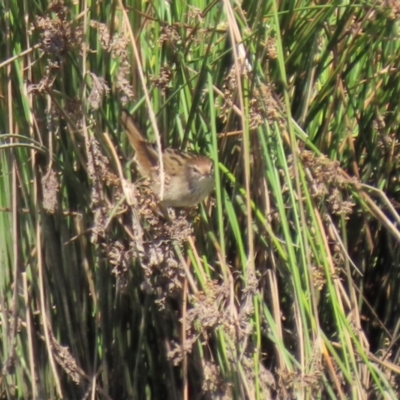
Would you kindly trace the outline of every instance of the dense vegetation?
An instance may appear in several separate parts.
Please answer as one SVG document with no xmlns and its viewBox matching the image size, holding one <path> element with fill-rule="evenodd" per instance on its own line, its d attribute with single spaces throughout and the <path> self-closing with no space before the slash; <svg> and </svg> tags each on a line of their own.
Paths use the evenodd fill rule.
<svg viewBox="0 0 400 400">
<path fill-rule="evenodd" d="M 399 378 L 400 190 L 400 78 L 399 3 L 395 1 L 351 2 L 276 1 L 134 0 L 101 2 L 4 0 L 0 5 L 0 361 L 0 399 L 143 399 L 398 398 Z M 170 221 L 159 215 L 154 197 L 138 178 L 128 141 L 118 121 L 121 107 L 128 107 L 150 140 L 208 155 L 215 161 L 216 190 L 196 209 L 170 210 Z"/>
</svg>

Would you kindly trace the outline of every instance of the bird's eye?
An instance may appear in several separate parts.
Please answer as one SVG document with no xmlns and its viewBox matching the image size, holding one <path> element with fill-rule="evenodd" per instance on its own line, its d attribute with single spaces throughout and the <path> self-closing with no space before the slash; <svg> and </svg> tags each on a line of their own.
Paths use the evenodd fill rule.
<svg viewBox="0 0 400 400">
<path fill-rule="evenodd" d="M 190 167 L 191 173 L 194 175 L 201 175 L 201 173 L 197 167 L 198 166 L 193 165 L 191 166 Z"/>
</svg>

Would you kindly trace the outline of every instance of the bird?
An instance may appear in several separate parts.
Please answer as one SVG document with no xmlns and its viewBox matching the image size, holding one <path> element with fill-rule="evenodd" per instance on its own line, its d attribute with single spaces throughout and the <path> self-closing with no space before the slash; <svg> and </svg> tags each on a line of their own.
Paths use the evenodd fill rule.
<svg viewBox="0 0 400 400">
<path fill-rule="evenodd" d="M 172 148 L 167 148 L 162 151 L 162 157 L 164 173 L 164 186 L 163 197 L 159 199 L 161 206 L 165 207 L 182 208 L 195 206 L 205 199 L 211 192 L 215 186 L 214 175 L 214 166 L 213 162 L 209 157 L 179 150 Z M 150 187 L 152 191 L 156 196 L 160 197 L 161 185 L 159 159 L 159 154 L 154 145 L 146 140 L 136 125 L 133 117 L 127 110 L 123 109 L 121 113 L 120 121 L 126 132 L 130 143 L 135 151 L 135 158 L 139 173 L 144 178 L 150 178 Z"/>
</svg>

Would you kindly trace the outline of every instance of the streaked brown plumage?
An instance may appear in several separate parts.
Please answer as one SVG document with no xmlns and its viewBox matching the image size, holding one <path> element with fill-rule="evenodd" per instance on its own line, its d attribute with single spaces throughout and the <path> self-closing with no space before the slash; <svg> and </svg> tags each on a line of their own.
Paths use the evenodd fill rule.
<svg viewBox="0 0 400 400">
<path fill-rule="evenodd" d="M 213 164 L 212 160 L 205 156 L 184 152 L 171 148 L 167 148 L 162 152 L 165 179 L 164 180 L 164 194 L 160 204 L 166 207 L 188 207 L 196 205 L 209 195 L 215 185 L 213 171 Z M 136 160 L 139 172 L 144 177 L 149 177 L 152 181 L 152 190 L 156 195 L 160 195 L 159 160 L 157 150 L 142 135 L 134 122 L 133 118 L 128 111 L 123 110 L 121 114 L 121 122 L 127 132 L 129 140 L 136 153 Z"/>
</svg>

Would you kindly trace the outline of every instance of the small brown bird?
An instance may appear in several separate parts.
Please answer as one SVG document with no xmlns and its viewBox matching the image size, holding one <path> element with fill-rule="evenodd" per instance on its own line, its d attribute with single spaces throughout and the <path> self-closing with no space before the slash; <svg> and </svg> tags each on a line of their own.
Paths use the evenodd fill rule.
<svg viewBox="0 0 400 400">
<path fill-rule="evenodd" d="M 205 156 L 185 152 L 170 148 L 166 148 L 162 153 L 164 172 L 165 177 L 164 182 L 164 193 L 160 204 L 165 207 L 188 207 L 196 205 L 209 195 L 215 185 L 214 178 L 213 163 L 211 159 Z M 121 122 L 126 130 L 130 142 L 136 153 L 136 162 L 138 166 L 139 173 L 144 177 L 149 177 L 152 182 L 151 190 L 158 196 L 160 195 L 159 159 L 157 150 L 142 135 L 134 122 L 133 118 L 128 111 L 123 110 L 121 114 Z"/>
</svg>

